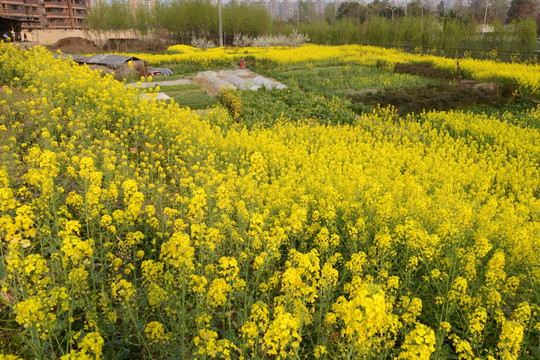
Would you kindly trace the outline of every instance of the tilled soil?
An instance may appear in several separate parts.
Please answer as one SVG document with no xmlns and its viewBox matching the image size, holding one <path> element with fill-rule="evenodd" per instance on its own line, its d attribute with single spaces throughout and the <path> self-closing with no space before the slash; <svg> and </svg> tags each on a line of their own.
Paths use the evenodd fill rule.
<svg viewBox="0 0 540 360">
<path fill-rule="evenodd" d="M 455 75 L 440 69 L 434 68 L 432 64 L 428 63 L 395 63 L 394 70 L 396 73 L 416 75 L 431 78 L 436 78 L 450 80 L 456 77 Z"/>
<path fill-rule="evenodd" d="M 468 107 L 480 104 L 494 106 L 507 102 L 509 98 L 502 95 L 498 92 L 488 93 L 476 87 L 474 82 L 467 82 L 462 84 L 433 84 L 422 87 L 396 90 L 394 89 L 385 89 L 384 91 L 370 92 L 360 95 L 354 95 L 350 97 L 351 101 L 355 104 L 375 105 L 379 104 L 384 107 L 391 105 L 395 107 L 400 114 L 404 115 L 410 113 L 420 113 L 424 111 L 436 110 L 441 111 L 455 109 L 464 109 Z"/>
</svg>

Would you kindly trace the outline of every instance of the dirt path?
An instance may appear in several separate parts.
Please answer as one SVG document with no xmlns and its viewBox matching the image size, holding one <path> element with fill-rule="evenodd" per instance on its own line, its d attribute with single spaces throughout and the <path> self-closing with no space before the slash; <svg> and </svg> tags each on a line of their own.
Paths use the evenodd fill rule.
<svg viewBox="0 0 540 360">
<path fill-rule="evenodd" d="M 281 73 L 290 73 L 306 71 L 317 70 L 324 70 L 329 69 L 342 68 L 346 66 L 344 65 L 333 65 L 331 66 L 321 66 L 313 67 L 309 69 L 304 68 L 281 71 Z"/>
<path fill-rule="evenodd" d="M 192 81 L 188 79 L 177 79 L 179 80 L 163 81 L 151 82 L 133 83 L 125 84 L 126 87 L 149 88 L 149 87 L 164 86 L 185 85 L 193 83 L 192 82 Z"/>
</svg>

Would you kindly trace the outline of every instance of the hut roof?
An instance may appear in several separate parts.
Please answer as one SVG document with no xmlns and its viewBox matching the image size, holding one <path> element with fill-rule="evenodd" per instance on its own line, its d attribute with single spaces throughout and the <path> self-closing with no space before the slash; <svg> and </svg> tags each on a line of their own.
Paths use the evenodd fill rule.
<svg viewBox="0 0 540 360">
<path fill-rule="evenodd" d="M 79 63 L 85 63 L 91 65 L 99 65 L 106 66 L 110 68 L 117 69 L 124 64 L 129 61 L 143 61 L 143 60 L 133 56 L 113 55 L 94 55 L 89 57 L 85 56 L 64 54 L 61 58 L 66 58 L 71 56 L 73 61 Z"/>
</svg>

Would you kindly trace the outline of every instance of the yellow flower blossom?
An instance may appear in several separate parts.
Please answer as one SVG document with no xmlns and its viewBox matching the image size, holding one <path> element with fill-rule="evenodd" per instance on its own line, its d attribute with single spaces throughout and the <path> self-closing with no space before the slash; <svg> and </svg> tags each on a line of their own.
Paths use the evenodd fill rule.
<svg viewBox="0 0 540 360">
<path fill-rule="evenodd" d="M 159 322 L 155 321 L 148 323 L 145 327 L 144 331 L 146 336 L 151 342 L 156 343 L 165 342 L 168 340 L 168 336 L 165 332 L 165 330 L 163 326 L 164 325 Z"/>
<path fill-rule="evenodd" d="M 435 350 L 435 344 L 436 340 L 434 331 L 428 327 L 422 324 L 418 324 L 405 338 L 405 340 L 402 346 L 402 352 L 399 354 L 398 359 L 418 360 L 429 359 L 431 355 Z"/>
<path fill-rule="evenodd" d="M 513 360 L 518 359 L 518 355 L 521 348 L 521 344 L 523 337 L 523 332 L 524 330 L 522 325 L 516 322 L 512 321 L 508 321 L 503 324 L 499 338 L 498 342 L 497 347 L 499 351 L 500 358 L 504 360 Z"/>
</svg>

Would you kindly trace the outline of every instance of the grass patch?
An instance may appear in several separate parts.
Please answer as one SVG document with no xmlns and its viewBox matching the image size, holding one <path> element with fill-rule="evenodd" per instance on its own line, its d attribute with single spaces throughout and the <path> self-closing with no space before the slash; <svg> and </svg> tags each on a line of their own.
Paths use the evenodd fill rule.
<svg viewBox="0 0 540 360">
<path fill-rule="evenodd" d="M 196 92 L 176 92 L 166 93 L 177 103 L 182 107 L 188 107 L 191 109 L 203 109 L 211 106 L 217 103 L 217 99 L 215 97 L 208 95 L 201 91 Z"/>
<path fill-rule="evenodd" d="M 191 109 L 204 109 L 217 103 L 217 99 L 214 97 L 206 94 L 199 85 L 193 84 L 180 84 L 182 85 L 159 86 L 159 91 L 164 93 L 173 98 L 176 103 L 183 107 L 188 107 Z"/>
</svg>

